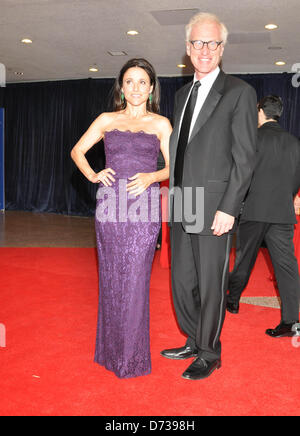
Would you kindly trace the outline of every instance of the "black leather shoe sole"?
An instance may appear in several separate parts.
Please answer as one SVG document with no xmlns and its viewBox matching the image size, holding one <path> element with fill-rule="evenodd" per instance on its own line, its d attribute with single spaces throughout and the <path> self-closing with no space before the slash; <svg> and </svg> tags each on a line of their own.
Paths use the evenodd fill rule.
<svg viewBox="0 0 300 436">
<path fill-rule="evenodd" d="M 272 329 L 271 331 L 269 331 L 267 329 L 266 334 L 269 336 L 276 339 L 277 338 L 292 337 L 297 336 L 295 332 L 291 332 L 281 333 L 283 334 L 277 333 L 279 334 L 273 333 Z"/>
<path fill-rule="evenodd" d="M 188 370 L 182 374 L 182 378 L 189 380 L 201 380 L 209 377 L 215 370 L 219 370 L 221 368 L 222 364 L 220 361 L 212 365 L 210 369 L 201 369 L 190 372 Z"/>
<path fill-rule="evenodd" d="M 275 338 L 291 337 L 298 336 L 300 332 L 299 325 L 298 321 L 297 323 L 292 323 L 288 324 L 282 323 L 278 325 L 275 329 L 267 329 L 265 333 L 269 336 Z"/>
<path fill-rule="evenodd" d="M 191 358 L 199 356 L 197 351 L 188 351 L 190 350 L 182 351 L 175 351 L 167 350 L 163 350 L 160 354 L 164 357 L 173 360 L 182 360 Z"/>
</svg>

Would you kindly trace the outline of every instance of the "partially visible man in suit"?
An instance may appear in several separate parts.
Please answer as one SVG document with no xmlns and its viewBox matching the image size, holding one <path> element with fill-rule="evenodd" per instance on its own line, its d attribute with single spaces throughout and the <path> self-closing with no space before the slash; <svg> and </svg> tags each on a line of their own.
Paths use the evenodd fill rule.
<svg viewBox="0 0 300 436">
<path fill-rule="evenodd" d="M 294 252 L 293 238 L 296 219 L 293 200 L 300 187 L 300 143 L 298 139 L 281 128 L 278 122 L 283 110 L 283 105 L 280 97 L 271 95 L 264 98 L 258 103 L 259 117 L 258 146 L 257 161 L 251 185 L 245 202 L 237 235 L 237 254 L 234 270 L 230 275 L 227 308 L 231 313 L 238 313 L 240 297 L 247 284 L 259 250 L 264 240 L 271 257 L 282 305 L 281 323 L 274 329 L 269 329 L 265 332 L 270 336 L 275 337 L 294 336 L 296 332 L 295 325 L 299 320 L 300 282 L 297 262 Z"/>
<path fill-rule="evenodd" d="M 170 143 L 170 192 L 175 194 L 170 199 L 170 212 L 172 264 L 172 287 L 174 304 L 179 324 L 187 339 L 185 346 L 161 351 L 163 356 L 170 359 L 196 358 L 184 373 L 182 377 L 193 380 L 202 379 L 211 375 L 213 371 L 221 366 L 221 345 L 220 338 L 226 310 L 226 295 L 228 279 L 231 236 L 245 196 L 249 186 L 254 166 L 257 134 L 257 100 L 255 90 L 244 81 L 226 74 L 219 67 L 226 43 L 228 32 L 225 26 L 214 14 L 201 13 L 193 17 L 186 29 L 186 49 L 195 70 L 194 80 L 179 90 L 175 97 L 174 128 Z M 178 204 L 183 205 L 182 214 L 178 213 Z"/>
</svg>

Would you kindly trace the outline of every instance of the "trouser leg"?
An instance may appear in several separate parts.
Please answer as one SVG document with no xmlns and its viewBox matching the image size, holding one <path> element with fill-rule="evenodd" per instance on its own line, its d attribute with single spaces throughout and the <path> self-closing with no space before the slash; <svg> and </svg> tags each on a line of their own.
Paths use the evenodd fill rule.
<svg viewBox="0 0 300 436">
<path fill-rule="evenodd" d="M 237 230 L 236 249 L 236 258 L 234 268 L 229 277 L 229 283 L 228 288 L 229 290 L 228 301 L 232 303 L 237 303 L 239 300 L 249 280 L 251 273 L 256 261 L 258 253 L 269 224 L 251 221 L 241 221 Z"/>
<path fill-rule="evenodd" d="M 173 301 L 176 314 L 179 325 L 182 330 L 189 338 L 187 344 L 191 346 L 195 346 L 196 330 L 200 305 L 197 273 L 194 258 L 190 235 L 185 232 L 180 222 L 174 222 L 171 227 L 170 236 L 171 248 L 172 256 L 171 265 L 172 287 Z"/>
<path fill-rule="evenodd" d="M 276 278 L 282 305 L 281 311 L 282 313 L 282 323 L 291 324 L 299 320 L 300 283 L 299 273 L 297 260 L 294 253 L 294 246 L 293 242 L 294 230 L 294 226 L 287 224 L 271 224 L 265 236 L 265 241 L 270 254 Z"/>
<path fill-rule="evenodd" d="M 214 236 L 207 236 L 191 235 L 191 237 L 198 280 L 199 297 L 201 304 L 198 313 L 198 320 L 196 328 L 196 342 L 199 356 L 210 361 L 221 358 L 221 346 L 220 337 L 225 317 L 226 309 L 226 294 L 228 282 L 229 264 L 229 260 L 232 236 L 227 234 L 220 237 Z"/>
</svg>

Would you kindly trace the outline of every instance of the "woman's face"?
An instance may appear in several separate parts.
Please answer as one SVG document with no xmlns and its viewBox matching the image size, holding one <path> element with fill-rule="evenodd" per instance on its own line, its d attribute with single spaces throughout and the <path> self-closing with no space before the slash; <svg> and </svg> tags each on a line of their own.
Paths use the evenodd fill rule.
<svg viewBox="0 0 300 436">
<path fill-rule="evenodd" d="M 153 91 L 153 87 L 150 82 L 150 77 L 144 69 L 138 67 L 128 68 L 123 77 L 123 83 L 122 90 L 124 94 L 125 98 L 127 102 L 134 106 L 139 106 L 147 102 L 149 95 Z"/>
</svg>

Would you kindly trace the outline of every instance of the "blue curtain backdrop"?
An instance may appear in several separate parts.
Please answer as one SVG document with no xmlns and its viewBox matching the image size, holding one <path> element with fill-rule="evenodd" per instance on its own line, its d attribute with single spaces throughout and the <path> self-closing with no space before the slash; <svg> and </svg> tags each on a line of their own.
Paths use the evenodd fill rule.
<svg viewBox="0 0 300 436">
<path fill-rule="evenodd" d="M 88 79 L 84 80 L 14 84 L 8 84 L 6 88 L 0 88 L 0 107 L 5 107 L 6 135 L 5 165 L 6 183 L 6 209 L 88 216 L 94 215 L 96 186 L 88 182 L 79 172 L 71 160 L 69 152 L 91 123 L 99 114 L 112 109 L 112 89 L 115 79 Z M 293 74 L 251 74 L 238 76 L 252 85 L 257 91 L 258 99 L 269 94 L 277 94 L 283 98 L 285 110 L 281 120 L 281 126 L 300 138 L 300 98 L 299 89 L 292 84 Z M 172 118 L 174 95 L 176 91 L 191 79 L 191 77 L 178 77 L 174 78 L 160 78 L 162 95 L 161 102 L 161 114 Z M 104 167 L 103 143 L 99 142 L 86 156 L 96 172 Z"/>
</svg>

